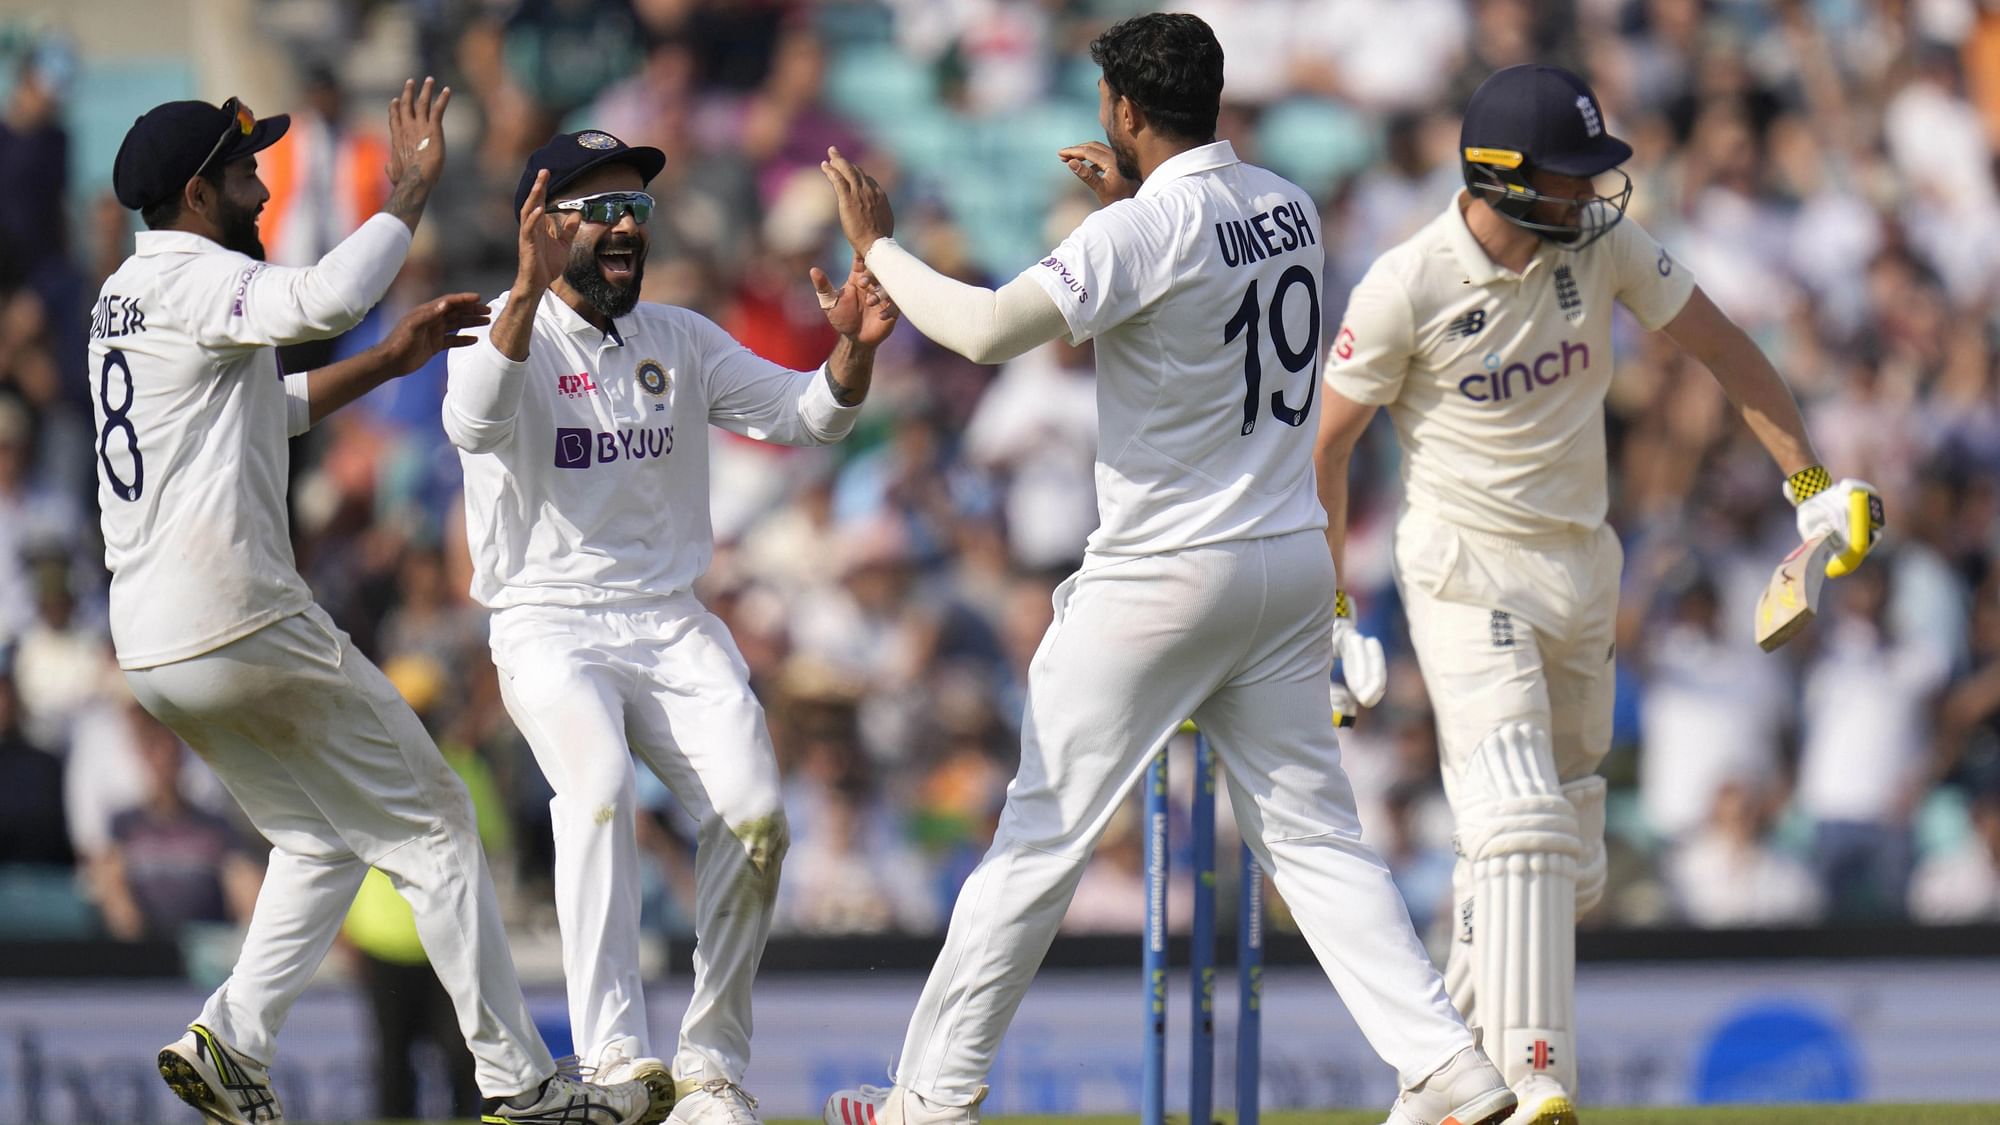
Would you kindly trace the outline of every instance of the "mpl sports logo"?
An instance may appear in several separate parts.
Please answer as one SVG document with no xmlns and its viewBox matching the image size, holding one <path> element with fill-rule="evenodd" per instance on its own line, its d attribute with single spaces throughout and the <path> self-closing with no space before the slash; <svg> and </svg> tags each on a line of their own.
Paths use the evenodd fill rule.
<svg viewBox="0 0 2000 1125">
<path fill-rule="evenodd" d="M 594 393 L 598 390 L 590 372 L 585 371 L 573 374 L 555 376 L 558 393 L 567 398 L 575 399 Z"/>
<path fill-rule="evenodd" d="M 673 426 L 624 428 L 616 431 L 596 431 L 584 428 L 557 427 L 553 463 L 555 468 L 580 469 L 617 462 L 664 458 L 672 452 L 674 441 Z"/>
<path fill-rule="evenodd" d="M 1506 402 L 1518 393 L 1524 395 L 1566 379 L 1576 371 L 1589 371 L 1591 359 L 1589 345 L 1565 340 L 1554 350 L 1542 353 L 1531 360 L 1506 363 L 1498 352 L 1488 353 L 1484 362 L 1486 370 L 1468 375 L 1457 382 L 1458 389 L 1467 399 L 1480 404 Z"/>
</svg>

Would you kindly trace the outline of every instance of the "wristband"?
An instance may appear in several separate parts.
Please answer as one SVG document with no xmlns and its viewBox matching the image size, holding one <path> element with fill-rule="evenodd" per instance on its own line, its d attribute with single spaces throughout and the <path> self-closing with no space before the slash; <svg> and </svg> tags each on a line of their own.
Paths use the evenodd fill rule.
<svg viewBox="0 0 2000 1125">
<path fill-rule="evenodd" d="M 1783 494 L 1795 507 L 1814 496 L 1831 488 L 1833 483 L 1831 476 L 1823 466 L 1813 465 L 1794 473 L 1787 478 L 1783 487 Z"/>
</svg>

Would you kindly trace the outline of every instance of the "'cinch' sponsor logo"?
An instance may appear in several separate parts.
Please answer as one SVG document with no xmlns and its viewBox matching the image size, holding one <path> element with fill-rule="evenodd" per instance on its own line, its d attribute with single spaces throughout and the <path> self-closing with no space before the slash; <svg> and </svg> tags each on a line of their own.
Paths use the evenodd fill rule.
<svg viewBox="0 0 2000 1125">
<path fill-rule="evenodd" d="M 1531 360 L 1504 364 L 1497 352 L 1487 356 L 1487 371 L 1470 374 L 1458 381 L 1458 388 L 1466 398 L 1478 403 L 1505 402 L 1517 394 L 1529 394 L 1539 386 L 1548 386 L 1567 378 L 1574 370 L 1589 371 L 1590 353 L 1588 345 L 1564 340 L 1558 349 L 1542 353 Z"/>
<path fill-rule="evenodd" d="M 558 468 L 574 469 L 612 463 L 622 460 L 632 461 L 665 457 L 673 451 L 673 426 L 624 428 L 616 431 L 595 431 L 583 428 L 557 427 L 553 464 Z"/>
</svg>

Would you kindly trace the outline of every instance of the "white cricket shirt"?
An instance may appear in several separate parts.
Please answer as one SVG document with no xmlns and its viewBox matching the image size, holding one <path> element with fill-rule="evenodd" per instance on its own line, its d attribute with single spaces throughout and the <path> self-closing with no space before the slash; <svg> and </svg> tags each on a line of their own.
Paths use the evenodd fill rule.
<svg viewBox="0 0 2000 1125">
<path fill-rule="evenodd" d="M 327 338 L 355 326 L 384 293 L 403 263 L 411 238 L 407 226 L 387 214 L 377 214 L 312 268 L 271 267 L 193 233 L 152 230 L 136 234 L 135 252 L 106 280 L 93 311 L 87 369 L 96 427 L 98 493 L 110 586 L 110 626 L 120 666 L 135 670 L 201 655 L 308 607 L 312 596 L 296 569 L 287 518 L 288 437 L 308 428 L 304 373 L 281 377 L 273 346 Z"/>
<path fill-rule="evenodd" d="M 668 595 L 688 589 L 712 558 L 708 425 L 779 444 L 808 445 L 838 441 L 850 431 L 861 409 L 836 403 L 824 368 L 800 373 L 760 358 L 698 312 L 643 302 L 604 333 L 551 292 L 545 292 L 537 309 L 526 361 L 510 361 L 491 344 L 489 328 L 479 328 L 480 343 L 451 352 L 444 429 L 459 451 L 465 477 L 466 528 L 474 567 L 471 596 L 490 609 L 526 605 L 589 605 Z M 490 304 L 496 321 L 509 300 L 504 293 Z"/>
<path fill-rule="evenodd" d="M 1099 437 L 1095 474 L 1100 524 L 1087 545 L 1092 555 L 1130 556 L 1325 527 L 1313 477 L 1314 403 L 1320 368 L 1323 248 L 1317 210 L 1306 191 L 1265 169 L 1242 163 L 1226 140 L 1184 151 L 1158 166 L 1133 197 L 1093 212 L 1062 244 L 1028 272 L 1061 308 L 1073 342 L 1095 340 Z"/>
<path fill-rule="evenodd" d="M 1407 503 L 1468 529 L 1520 537 L 1573 533 L 1601 526 L 1608 506 L 1603 405 L 1613 374 L 1612 302 L 1624 304 L 1647 330 L 1658 330 L 1678 315 L 1695 287 L 1693 276 L 1629 216 L 1595 243 L 1573 253 L 1545 242 L 1519 275 L 1489 260 L 1464 221 L 1461 194 L 1445 212 L 1376 261 L 1350 296 L 1343 325 L 1332 342 L 1326 378 L 1329 388 L 1356 402 L 1386 406 L 1399 437 Z"/>
</svg>

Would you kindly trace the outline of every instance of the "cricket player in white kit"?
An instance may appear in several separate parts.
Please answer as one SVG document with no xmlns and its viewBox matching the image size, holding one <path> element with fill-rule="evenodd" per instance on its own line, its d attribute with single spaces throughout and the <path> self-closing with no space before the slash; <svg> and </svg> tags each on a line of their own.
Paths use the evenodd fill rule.
<svg viewBox="0 0 2000 1125">
<path fill-rule="evenodd" d="M 492 610 L 491 645 L 506 705 L 554 790 L 555 887 L 574 1040 L 583 1063 L 600 1081 L 639 1079 L 674 1100 L 673 1122 L 755 1125 L 754 1102 L 740 1086 L 750 1053 L 752 983 L 768 934 L 787 835 L 774 750 L 744 662 L 725 626 L 689 592 L 711 560 L 709 426 L 792 446 L 835 442 L 849 434 L 870 384 L 875 347 L 893 330 L 896 315 L 858 265 L 838 292 L 816 268 L 811 279 L 840 338 L 824 366 L 800 373 L 759 358 L 698 312 L 639 300 L 653 200 L 641 190 L 665 165 L 664 154 L 591 130 L 558 136 L 531 156 L 518 188 L 519 274 L 475 346 L 452 353 L 444 428 L 461 452 L 475 599 Z M 653 1054 L 638 960 L 640 859 L 635 833 L 635 750 L 697 822 L 694 984 L 671 1071 Z"/>
<path fill-rule="evenodd" d="M 1390 1116 L 1395 1125 L 1488 1125 L 1508 1116 L 1516 1100 L 1451 1006 L 1382 861 L 1362 840 L 1328 705 L 1335 575 L 1327 557 L 1311 462 L 1324 252 L 1317 209 L 1305 191 L 1215 142 L 1223 54 L 1208 26 L 1190 14 L 1151 14 L 1116 24 L 1093 44 L 1107 144 L 1082 144 L 1059 154 L 1105 204 L 1048 256 L 994 293 L 941 277 L 889 238 L 894 220 L 878 185 L 834 152 L 828 163 L 846 233 L 890 296 L 923 333 L 978 362 L 998 362 L 1060 336 L 1095 341 L 1100 425 L 1096 475 L 1101 519 L 1081 569 L 1056 590 L 1055 618 L 1032 663 L 1020 763 L 991 848 L 960 893 L 941 955 L 920 998 L 894 1073 L 894 1086 L 839 1090 L 824 1107 L 828 1125 L 974 1122 L 998 1045 L 1058 927 L 1095 843 L 1154 755 L 1190 716 L 1217 747 L 1236 821 L 1372 1046 L 1396 1069 L 1403 1092 Z"/>
<path fill-rule="evenodd" d="M 1632 150 L 1607 132 L 1596 97 L 1577 76 L 1552 66 L 1522 65 L 1496 72 L 1472 95 L 1460 138 L 1467 187 L 1433 222 L 1377 260 L 1353 292 L 1329 359 L 1316 462 L 1335 566 L 1343 560 L 1348 458 L 1377 406 L 1387 406 L 1401 446 L 1405 504 L 1396 529 L 1395 574 L 1437 719 L 1447 794 L 1457 818 L 1457 929 L 1445 975 L 1455 1002 L 1476 1026 L 1521 1100 L 1511 1125 L 1575 1125 L 1574 921 L 1604 894 L 1604 780 L 1594 772 L 1609 747 L 1613 697 L 1613 635 L 1623 551 L 1606 519 L 1608 483 L 1602 406 L 1612 378 L 1612 304 L 1623 304 L 1647 330 L 1662 330 L 1707 366 L 1780 468 L 1804 538 L 1830 531 L 1846 544 L 1849 494 L 1874 491 L 1859 480 L 1834 483 L 1817 461 L 1788 388 L 1756 346 L 1700 291 L 1687 269 L 1623 214 L 1631 183 L 1615 171 Z M 1355 694 L 1379 699 L 1380 680 Z"/>
<path fill-rule="evenodd" d="M 280 1026 L 331 946 L 369 866 L 384 870 L 411 905 L 426 950 L 457 1010 L 491 1122 L 651 1125 L 667 1114 L 638 1083 L 604 1089 L 558 1074 L 523 1002 L 466 790 L 397 692 L 315 603 L 294 562 L 286 520 L 287 439 L 384 381 L 413 371 L 441 349 L 471 343 L 457 332 L 486 322 L 476 294 L 445 296 L 410 313 L 380 346 L 324 369 L 280 376 L 274 346 L 329 337 L 358 323 L 395 278 L 444 161 L 442 115 L 449 96 L 409 83 L 390 108 L 391 195 L 385 207 L 312 268 L 267 268 L 255 220 L 268 197 L 253 156 L 285 133 L 286 116 L 259 121 L 240 103 L 168 102 L 138 119 L 121 144 L 112 176 L 119 201 L 146 219 L 134 253 L 105 282 L 93 316 L 89 351 L 114 646 L 135 697 L 209 763 L 274 850 L 237 964 L 184 1037 L 159 1052 L 159 1070 L 176 1094 L 214 1121 L 245 1124 L 283 1120 L 268 1074 Z"/>
</svg>

